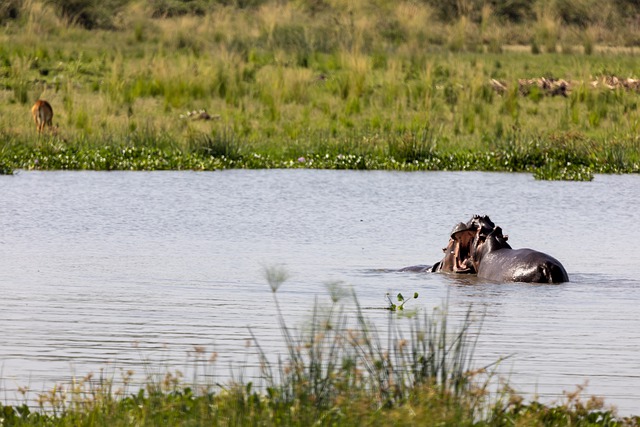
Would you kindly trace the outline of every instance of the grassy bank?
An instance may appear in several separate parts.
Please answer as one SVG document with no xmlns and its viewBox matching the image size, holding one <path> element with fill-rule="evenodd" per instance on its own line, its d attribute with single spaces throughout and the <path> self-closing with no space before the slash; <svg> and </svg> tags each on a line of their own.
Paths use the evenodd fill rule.
<svg viewBox="0 0 640 427">
<path fill-rule="evenodd" d="M 578 27 L 543 14 L 527 23 L 504 22 L 488 10 L 482 17 L 442 20 L 429 2 L 355 2 L 316 10 L 294 2 L 261 2 L 253 7 L 212 6 L 205 14 L 153 19 L 151 10 L 139 2 L 125 2 L 114 30 L 85 29 L 57 16 L 51 5 L 25 1 L 20 18 L 5 22 L 0 37 L 0 169 L 214 169 L 232 167 L 320 167 L 413 170 L 483 170 L 534 171 L 539 178 L 556 177 L 588 179 L 593 172 L 624 173 L 640 171 L 638 90 L 590 84 L 598 78 L 615 76 L 626 79 L 636 77 L 637 52 L 634 47 L 606 48 L 605 43 L 632 44 L 635 28 L 620 20 L 619 40 L 608 39 L 603 22 Z M 53 105 L 56 130 L 39 137 L 28 111 L 37 98 L 47 99 Z M 538 77 L 561 78 L 573 82 L 566 96 L 552 96 L 538 88 L 519 90 L 518 80 Z M 508 44 L 519 31 L 525 49 L 513 49 Z M 507 90 L 497 91 L 491 84 L 492 79 L 503 82 Z M 592 37 L 588 46 L 575 34 Z M 552 41 L 542 41 L 540 34 L 548 34 Z"/>
<path fill-rule="evenodd" d="M 598 398 L 582 399 L 580 386 L 575 392 L 567 393 L 563 401 L 550 405 L 525 401 L 506 385 L 497 386 L 490 367 L 474 366 L 474 352 L 479 326 L 469 310 L 458 325 L 453 325 L 445 312 L 436 310 L 430 315 L 416 308 L 418 295 L 408 300 L 398 297 L 399 306 L 390 301 L 388 329 L 384 332 L 376 331 L 349 290 L 339 283 L 328 284 L 331 302 L 315 304 L 308 324 L 299 329 L 292 329 L 286 324 L 276 296 L 277 290 L 287 279 L 286 272 L 276 268 L 267 269 L 267 279 L 272 288 L 286 353 L 277 357 L 262 351 L 259 338 L 254 337 L 254 346 L 260 357 L 260 384 L 236 379 L 221 385 L 194 377 L 194 383 L 187 385 L 181 372 L 150 376 L 142 389 L 135 390 L 131 382 L 132 373 L 126 373 L 117 385 L 112 379 L 87 377 L 67 386 L 60 385 L 37 397 L 38 409 L 24 405 L 0 406 L 0 426 L 109 426 L 290 425 L 335 425 L 352 426 L 375 425 L 512 426 L 632 426 L 640 423 L 637 417 L 620 418 Z M 194 352 L 199 372 L 207 372 L 206 366 L 216 360 L 216 354 L 208 355 L 205 349 L 196 348 Z"/>
</svg>

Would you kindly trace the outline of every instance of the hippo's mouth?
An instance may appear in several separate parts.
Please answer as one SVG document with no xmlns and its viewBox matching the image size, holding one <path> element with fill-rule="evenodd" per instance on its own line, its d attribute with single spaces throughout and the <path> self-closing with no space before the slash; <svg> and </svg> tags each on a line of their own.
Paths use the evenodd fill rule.
<svg viewBox="0 0 640 427">
<path fill-rule="evenodd" d="M 453 271 L 457 273 L 475 273 L 475 269 L 473 265 L 471 254 L 471 247 L 473 240 L 474 234 L 468 232 L 466 233 L 461 233 L 457 238 L 456 244 L 454 248 L 454 262 Z"/>
</svg>

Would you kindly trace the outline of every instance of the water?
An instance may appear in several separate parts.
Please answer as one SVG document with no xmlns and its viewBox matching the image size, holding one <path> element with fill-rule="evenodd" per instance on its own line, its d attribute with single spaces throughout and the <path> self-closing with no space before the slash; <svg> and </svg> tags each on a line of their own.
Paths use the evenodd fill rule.
<svg viewBox="0 0 640 427">
<path fill-rule="evenodd" d="M 640 175 L 597 176 L 592 183 L 537 182 L 528 174 L 472 173 L 405 173 L 297 170 L 213 172 L 20 172 L 13 176 L 0 176 L 0 288 L 1 299 L 0 394 L 8 401 L 19 386 L 29 386 L 34 394 L 68 378 L 102 370 L 117 375 L 120 369 L 139 372 L 186 369 L 197 345 L 217 353 L 216 374 L 223 378 L 249 358 L 255 347 L 247 347 L 250 327 L 270 355 L 282 350 L 271 291 L 263 276 L 263 266 L 284 265 L 292 278 L 277 292 L 289 323 L 300 324 L 307 318 L 315 297 L 326 298 L 325 282 L 342 280 L 354 287 L 367 315 L 386 328 L 385 293 L 421 294 L 410 306 L 428 311 L 448 298 L 452 317 L 460 317 L 472 303 L 475 317 L 485 316 L 476 359 L 480 365 L 511 354 L 498 368 L 516 390 L 551 401 L 588 380 L 587 394 L 603 396 L 623 414 L 640 414 L 640 278 Z M 508 234 L 512 247 L 532 247 L 562 260 L 572 282 L 559 285 L 496 284 L 473 280 L 460 280 L 444 275 L 390 272 L 403 266 L 438 262 L 452 226 L 477 214 L 486 214 Z"/>
</svg>

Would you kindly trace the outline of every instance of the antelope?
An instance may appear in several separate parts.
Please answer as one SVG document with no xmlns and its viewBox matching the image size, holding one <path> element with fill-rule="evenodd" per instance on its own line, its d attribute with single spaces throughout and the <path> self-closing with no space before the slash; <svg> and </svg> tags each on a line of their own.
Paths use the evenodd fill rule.
<svg viewBox="0 0 640 427">
<path fill-rule="evenodd" d="M 31 110 L 33 118 L 37 127 L 38 133 L 42 133 L 46 125 L 52 128 L 52 124 L 53 112 L 51 105 L 47 101 L 43 100 L 38 100 L 34 105 Z"/>
</svg>

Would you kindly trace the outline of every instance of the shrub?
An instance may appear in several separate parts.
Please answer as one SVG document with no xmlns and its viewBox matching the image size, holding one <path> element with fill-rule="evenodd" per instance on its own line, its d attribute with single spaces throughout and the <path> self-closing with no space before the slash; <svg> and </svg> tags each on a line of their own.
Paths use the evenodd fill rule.
<svg viewBox="0 0 640 427">
<path fill-rule="evenodd" d="M 115 29 L 114 18 L 123 8 L 127 4 L 129 0 L 46 0 L 46 3 L 51 4 L 54 8 L 57 14 L 71 24 L 76 24 L 87 29 Z"/>
<path fill-rule="evenodd" d="M 210 135 L 204 134 L 193 134 L 190 139 L 190 144 L 195 152 L 202 155 L 216 157 L 225 157 L 231 159 L 236 160 L 241 158 L 239 147 L 239 142 L 233 132 L 225 131 L 218 132 L 214 131 Z"/>
<path fill-rule="evenodd" d="M 514 22 L 524 22 L 532 19 L 534 15 L 533 8 L 535 0 L 513 0 L 509 1 L 491 0 L 489 2 L 493 9 L 496 16 L 503 20 Z"/>
<path fill-rule="evenodd" d="M 640 3 L 636 0 L 616 0 L 614 4 L 621 16 L 629 18 L 629 20 L 634 21 L 640 14 Z"/>
<path fill-rule="evenodd" d="M 217 3 L 221 4 L 221 5 L 234 7 L 242 9 L 256 8 L 268 2 L 268 0 L 217 0 Z"/>
<path fill-rule="evenodd" d="M 24 0 L 3 0 L 0 4 L 0 24 L 8 20 L 18 18 L 19 15 L 23 6 Z"/>
<path fill-rule="evenodd" d="M 494 0 L 490 0 L 486 2 L 482 0 L 471 0 L 462 2 L 458 1 L 422 0 L 435 10 L 439 18 L 449 22 L 454 21 L 464 16 L 475 22 L 479 22 L 482 16 L 482 9 L 487 3 L 498 18 L 514 22 L 522 22 L 533 18 L 533 7 L 536 0 L 514 0 L 510 1 Z"/>
<path fill-rule="evenodd" d="M 306 37 L 304 26 L 297 24 L 281 24 L 274 27 L 271 36 L 271 48 L 276 49 L 282 49 L 289 52 L 303 52 L 308 50 L 308 43 Z"/>
<path fill-rule="evenodd" d="M 558 15 L 564 24 L 573 25 L 584 28 L 596 21 L 595 13 L 600 13 L 601 9 L 598 5 L 600 3 L 590 0 L 557 0 L 555 3 Z"/>
<path fill-rule="evenodd" d="M 150 3 L 153 18 L 163 18 L 186 15 L 203 15 L 213 8 L 214 4 L 219 3 L 219 1 L 213 0 L 152 0 Z"/>
</svg>

